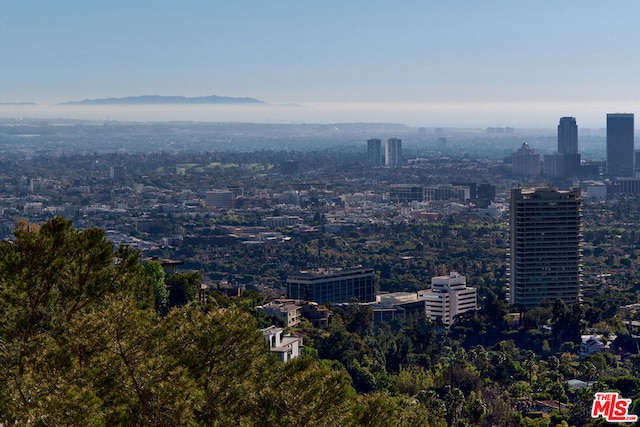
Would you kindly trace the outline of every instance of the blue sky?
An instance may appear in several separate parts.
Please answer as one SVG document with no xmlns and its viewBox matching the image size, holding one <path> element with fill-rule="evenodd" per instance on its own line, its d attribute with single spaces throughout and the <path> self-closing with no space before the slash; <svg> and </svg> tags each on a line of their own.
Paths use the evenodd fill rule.
<svg viewBox="0 0 640 427">
<path fill-rule="evenodd" d="M 378 103 L 476 104 L 517 103 L 583 105 L 586 111 L 596 105 L 614 112 L 632 108 L 640 97 L 640 67 L 638 19 L 640 15 L 640 1 L 474 1 L 284 0 L 78 1 L 3 0 L 0 15 L 0 102 L 23 102 L 54 103 L 80 99 L 149 94 L 196 96 L 208 95 L 251 96 L 273 103 Z M 578 115 L 570 110 L 564 115 Z"/>
</svg>

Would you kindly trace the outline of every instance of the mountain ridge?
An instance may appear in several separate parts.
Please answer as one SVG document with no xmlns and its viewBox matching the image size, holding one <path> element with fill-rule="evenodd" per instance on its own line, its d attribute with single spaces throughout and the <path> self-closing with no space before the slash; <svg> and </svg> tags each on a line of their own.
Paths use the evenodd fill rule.
<svg viewBox="0 0 640 427">
<path fill-rule="evenodd" d="M 196 97 L 174 96 L 146 95 L 134 96 L 105 98 L 87 99 L 79 101 L 71 101 L 62 103 L 58 105 L 133 105 L 138 104 L 142 105 L 155 104 L 265 104 L 265 102 L 254 98 L 246 97 L 230 97 L 214 95 Z"/>
</svg>

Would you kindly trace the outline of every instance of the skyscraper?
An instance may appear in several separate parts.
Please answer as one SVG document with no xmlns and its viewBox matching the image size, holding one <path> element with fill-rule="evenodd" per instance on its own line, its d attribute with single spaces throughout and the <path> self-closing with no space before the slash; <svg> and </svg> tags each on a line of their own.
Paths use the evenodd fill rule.
<svg viewBox="0 0 640 427">
<path fill-rule="evenodd" d="M 385 165 L 389 167 L 397 167 L 400 165 L 401 153 L 401 146 L 402 140 L 398 138 L 391 138 L 386 141 L 385 154 Z"/>
<path fill-rule="evenodd" d="M 517 188 L 511 190 L 510 213 L 510 305 L 536 308 L 544 298 L 554 302 L 558 298 L 569 304 L 579 301 L 581 284 L 582 200 L 579 188 L 568 191 L 560 191 L 552 187 L 543 187 L 528 189 Z"/>
<path fill-rule="evenodd" d="M 557 143 L 558 149 L 558 153 L 563 154 L 578 154 L 578 129 L 575 117 L 561 117 L 558 127 L 558 138 Z"/>
<path fill-rule="evenodd" d="M 563 164 L 561 168 L 563 176 L 568 177 L 578 176 L 580 168 L 580 154 L 578 154 L 578 129 L 575 117 L 561 117 L 558 127 L 558 136 L 557 140 L 558 152 L 563 157 L 562 162 Z"/>
<path fill-rule="evenodd" d="M 607 175 L 617 177 L 634 177 L 634 115 L 627 113 L 617 113 L 615 114 L 607 114 Z"/>
<path fill-rule="evenodd" d="M 367 139 L 367 163 L 369 166 L 376 167 L 381 166 L 381 139 Z"/>
</svg>

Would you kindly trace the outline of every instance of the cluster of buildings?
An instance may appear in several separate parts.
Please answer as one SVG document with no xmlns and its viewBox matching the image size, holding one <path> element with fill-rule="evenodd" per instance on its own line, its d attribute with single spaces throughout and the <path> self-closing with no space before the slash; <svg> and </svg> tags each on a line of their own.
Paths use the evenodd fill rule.
<svg viewBox="0 0 640 427">
<path fill-rule="evenodd" d="M 457 316 L 478 309 L 477 288 L 467 286 L 465 277 L 456 272 L 452 272 L 448 275 L 432 277 L 431 282 L 431 288 L 414 292 L 403 292 L 389 293 L 377 295 L 375 302 L 367 305 L 372 309 L 374 316 L 374 321 L 378 322 L 390 320 L 412 313 L 423 314 L 447 328 L 454 324 Z"/>
<path fill-rule="evenodd" d="M 560 299 L 569 304 L 579 301 L 581 296 L 582 274 L 582 198 L 580 189 L 560 190 L 554 187 L 544 186 L 532 188 L 516 188 L 511 191 L 509 214 L 510 224 L 509 302 L 512 307 L 528 309 L 535 308 L 543 301 Z M 478 306 L 477 289 L 466 285 L 466 277 L 456 272 L 431 278 L 431 288 L 412 292 L 402 292 L 375 294 L 375 271 L 370 268 L 355 268 L 351 269 L 328 269 L 303 272 L 289 276 L 287 280 L 287 293 L 290 300 L 275 301 L 258 309 L 281 318 L 286 326 L 294 326 L 305 316 L 320 327 L 327 327 L 329 316 L 328 310 L 319 304 L 362 304 L 372 309 L 375 322 L 381 322 L 412 314 L 423 314 L 447 328 L 453 325 L 459 315 L 476 310 Z M 598 340 L 593 339 L 583 342 L 584 352 L 592 351 Z"/>
<path fill-rule="evenodd" d="M 433 277 L 430 288 L 413 292 L 401 292 L 376 294 L 374 281 L 376 272 L 370 268 L 354 268 L 350 269 L 327 269 L 301 272 L 287 277 L 288 300 L 278 300 L 257 308 L 261 311 L 279 317 L 286 326 L 294 326 L 304 317 L 311 321 L 314 326 L 323 327 L 328 326 L 329 310 L 317 304 L 329 304 L 340 305 L 359 304 L 371 308 L 376 322 L 386 321 L 412 313 L 423 314 L 446 327 L 451 326 L 458 315 L 477 309 L 477 289 L 466 285 L 466 277 L 452 271 L 449 275 Z"/>
<path fill-rule="evenodd" d="M 330 312 L 324 304 L 348 305 L 357 304 L 368 307 L 372 310 L 374 322 L 378 323 L 409 315 L 423 315 L 447 328 L 453 325 L 457 316 L 474 311 L 478 308 L 477 289 L 466 285 L 466 277 L 456 272 L 452 272 L 445 276 L 439 276 L 431 278 L 431 288 L 414 292 L 403 292 L 375 294 L 373 269 L 355 269 L 307 272 L 287 278 L 290 299 L 281 299 L 256 307 L 259 312 L 279 318 L 284 327 L 272 326 L 261 330 L 271 353 L 284 362 L 299 356 L 303 344 L 302 337 L 285 334 L 285 328 L 298 325 L 304 317 L 315 327 L 328 328 Z M 305 299 L 300 299 L 301 292 L 305 292 Z"/>
<path fill-rule="evenodd" d="M 511 190 L 509 211 L 510 233 L 509 278 L 509 302 L 511 306 L 528 309 L 537 307 L 544 299 L 554 301 L 559 298 L 569 305 L 580 300 L 582 281 L 582 199 L 580 187 L 562 191 L 549 185 L 531 188 L 516 188 Z M 477 308 L 476 288 L 466 287 L 466 278 L 456 273 L 432 278 L 431 288 L 413 293 L 375 294 L 375 271 L 370 268 L 355 268 L 350 269 L 330 269 L 302 272 L 289 276 L 287 280 L 287 296 L 295 300 L 312 301 L 319 303 L 343 304 L 354 302 L 368 305 L 373 310 L 375 319 L 381 321 L 416 312 L 422 312 L 447 327 L 453 324 L 455 316 Z"/>
<path fill-rule="evenodd" d="M 376 167 L 384 165 L 388 167 L 400 167 L 402 160 L 402 140 L 398 138 L 390 138 L 386 140 L 384 148 L 384 158 L 382 155 L 382 140 L 377 138 L 367 139 L 367 162 L 369 166 Z"/>
<path fill-rule="evenodd" d="M 509 303 L 513 308 L 528 309 L 538 307 L 543 300 L 561 300 L 568 304 L 580 302 L 582 285 L 582 255 L 583 233 L 582 216 L 583 192 L 596 193 L 604 188 L 616 188 L 619 192 L 640 193 L 640 179 L 635 178 L 634 114 L 607 114 L 607 156 L 604 174 L 610 180 L 607 187 L 602 182 L 584 181 L 578 186 L 562 189 L 551 185 L 513 188 L 509 195 Z M 287 279 L 288 296 L 292 298 L 323 303 L 342 304 L 355 302 L 371 307 L 376 323 L 412 313 L 421 313 L 449 328 L 457 316 L 478 309 L 477 290 L 466 285 L 466 278 L 456 272 L 432 278 L 431 288 L 419 291 L 375 294 L 373 269 L 360 268 L 350 270 L 305 272 Z M 545 175 L 574 182 L 590 172 L 581 161 L 578 149 L 578 130 L 575 117 L 562 117 L 558 126 L 558 151 L 541 159 L 526 143 L 510 157 L 513 174 L 527 176 Z M 389 198 L 399 202 L 421 202 L 427 200 L 450 199 L 465 201 L 471 199 L 471 187 L 462 184 L 431 186 L 397 184 L 390 187 Z M 599 336 L 583 336 L 580 352 L 581 357 L 603 350 L 607 345 Z M 368 140 L 368 158 L 371 165 L 381 165 L 380 140 Z M 392 154 L 385 157 L 394 162 L 394 142 L 388 143 Z M 289 313 L 282 304 L 278 310 Z"/>
<path fill-rule="evenodd" d="M 603 194 L 599 191 L 604 187 L 609 194 L 622 193 L 640 193 L 640 179 L 636 178 L 636 164 L 640 164 L 637 159 L 640 154 L 634 147 L 634 114 L 628 113 L 609 113 L 606 119 L 607 124 L 606 133 L 606 161 L 602 165 L 597 162 L 582 162 L 578 147 L 578 126 L 574 117 L 562 117 L 557 128 L 557 152 L 550 154 L 540 155 L 525 142 L 519 149 L 510 156 L 511 168 L 513 174 L 519 177 L 536 177 L 541 175 L 553 180 L 560 186 L 565 186 L 577 179 L 596 179 L 605 178 L 607 183 L 600 181 L 595 186 L 591 185 L 594 181 L 588 181 L 583 187 L 584 191 L 591 186 L 599 199 Z M 591 190 L 586 193 L 591 196 Z"/>
</svg>

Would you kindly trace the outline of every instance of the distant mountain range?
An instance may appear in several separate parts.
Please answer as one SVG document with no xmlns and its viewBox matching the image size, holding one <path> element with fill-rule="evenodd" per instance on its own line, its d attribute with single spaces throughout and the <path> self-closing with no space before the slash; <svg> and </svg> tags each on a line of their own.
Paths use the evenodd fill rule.
<svg viewBox="0 0 640 427">
<path fill-rule="evenodd" d="M 209 96 L 195 97 L 171 96 L 146 95 L 144 96 L 133 96 L 117 98 L 86 99 L 81 101 L 72 101 L 63 103 L 60 105 L 134 105 L 138 104 L 142 105 L 149 104 L 265 104 L 265 102 L 254 98 L 244 97 L 229 97 L 213 95 Z"/>
</svg>

